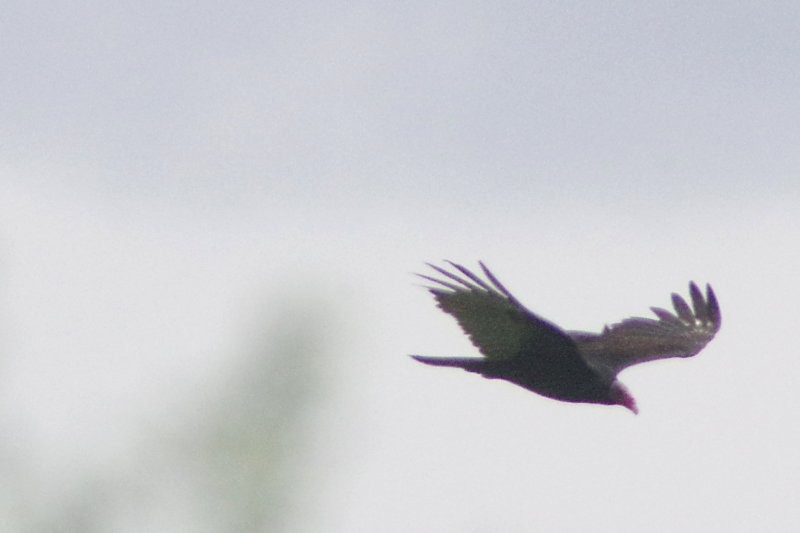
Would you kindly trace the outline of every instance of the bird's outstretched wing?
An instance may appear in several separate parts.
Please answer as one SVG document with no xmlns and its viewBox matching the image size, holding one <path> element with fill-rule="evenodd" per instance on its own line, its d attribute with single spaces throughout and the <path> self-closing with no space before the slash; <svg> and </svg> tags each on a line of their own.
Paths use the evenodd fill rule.
<svg viewBox="0 0 800 533">
<path fill-rule="evenodd" d="M 427 264 L 445 279 L 418 274 L 423 278 L 437 285 L 427 288 L 434 296 L 440 308 L 454 317 L 475 346 L 490 360 L 500 360 L 521 357 L 534 357 L 538 354 L 545 354 L 549 357 L 556 353 L 562 358 L 565 365 L 573 364 L 586 368 L 586 362 L 582 359 L 572 338 L 561 329 L 529 311 L 505 288 L 483 263 L 479 263 L 487 282 L 461 265 L 448 261 L 458 274 L 432 264 Z"/>
<path fill-rule="evenodd" d="M 629 366 L 657 359 L 676 357 L 691 357 L 703 349 L 719 330 L 721 323 L 721 314 L 717 299 L 710 285 L 706 286 L 705 297 L 695 283 L 691 282 L 689 286 L 692 305 L 688 304 L 680 295 L 673 293 L 672 298 L 675 314 L 658 307 L 650 308 L 658 319 L 640 318 L 630 318 L 606 327 L 601 334 L 578 332 L 568 332 L 578 345 L 580 352 L 590 365 L 615 374 Z"/>
</svg>

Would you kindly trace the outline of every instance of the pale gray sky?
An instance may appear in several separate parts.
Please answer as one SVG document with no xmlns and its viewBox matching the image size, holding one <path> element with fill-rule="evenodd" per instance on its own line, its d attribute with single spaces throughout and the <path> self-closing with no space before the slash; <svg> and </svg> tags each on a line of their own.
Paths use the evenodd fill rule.
<svg viewBox="0 0 800 533">
<path fill-rule="evenodd" d="M 303 440 L 302 502 L 288 519 L 291 531 L 710 531 L 792 531 L 800 516 L 793 498 L 800 488 L 800 436 L 794 426 L 800 368 L 794 343 L 800 260 L 800 9 L 791 3 L 464 2 L 374 3 L 152 3 L 53 2 L 41 7 L 11 1 L 0 18 L 0 402 L 0 422 L 9 438 L 0 450 L 5 477 L 28 484 L 0 507 L 13 523 L 26 524 L 21 516 L 59 507 L 77 484 L 121 484 L 115 504 L 92 523 L 96 529 L 221 531 L 206 521 L 177 467 L 163 480 L 156 465 L 171 463 L 160 441 L 220 396 L 251 343 L 288 315 L 323 339 L 323 405 Z M 722 304 L 723 331 L 699 358 L 636 367 L 622 376 L 641 406 L 638 418 L 618 408 L 562 404 L 462 373 L 415 366 L 404 355 L 475 353 L 452 319 L 439 312 L 409 274 L 440 258 L 486 261 L 527 306 L 570 329 L 591 329 L 668 303 L 670 291 L 685 292 L 689 279 L 713 283 Z"/>
</svg>

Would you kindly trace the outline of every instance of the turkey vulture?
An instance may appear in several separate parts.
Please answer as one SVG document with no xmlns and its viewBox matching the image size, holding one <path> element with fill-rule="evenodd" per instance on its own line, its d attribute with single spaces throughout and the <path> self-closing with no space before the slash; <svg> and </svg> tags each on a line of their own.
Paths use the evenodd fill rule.
<svg viewBox="0 0 800 533">
<path fill-rule="evenodd" d="M 454 272 L 428 263 L 442 278 L 417 274 L 436 285 L 428 288 L 442 310 L 454 316 L 467 335 L 484 356 L 480 358 L 411 356 L 416 360 L 429 365 L 461 368 L 488 378 L 504 379 L 538 394 L 561 401 L 621 405 L 638 414 L 634 399 L 627 389 L 617 378 L 617 374 L 628 366 L 661 358 L 693 356 L 703 349 L 720 328 L 721 316 L 718 303 L 711 286 L 707 284 L 705 298 L 694 282 L 689 285 L 692 307 L 678 294 L 671 294 L 676 314 L 660 308 L 651 308 L 657 319 L 643 318 L 629 318 L 605 328 L 600 334 L 564 330 L 529 311 L 509 292 L 483 263 L 479 263 L 486 281 L 461 265 L 448 261 Z"/>
</svg>

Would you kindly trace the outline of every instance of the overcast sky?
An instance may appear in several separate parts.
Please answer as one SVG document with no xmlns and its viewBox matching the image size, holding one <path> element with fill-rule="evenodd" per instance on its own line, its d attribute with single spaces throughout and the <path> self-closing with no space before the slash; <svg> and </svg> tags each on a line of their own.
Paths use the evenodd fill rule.
<svg viewBox="0 0 800 533">
<path fill-rule="evenodd" d="M 8 437 L 0 449 L 5 479 L 27 480 L 23 496 L 5 498 L 2 511 L 12 520 L 59 500 L 79 481 L 115 473 L 139 487 L 136 458 L 200 396 L 214 399 L 254 338 L 283 331 L 322 338 L 324 399 L 303 443 L 302 501 L 287 520 L 291 531 L 791 531 L 800 518 L 800 435 L 796 428 L 800 366 L 794 342 L 800 285 L 800 8 L 790 2 L 617 2 L 193 3 L 9 2 L 0 18 L 0 420 Z M 453 320 L 439 311 L 410 274 L 443 257 L 473 266 L 482 258 L 527 307 L 568 328 L 590 330 L 668 303 L 671 291 L 686 293 L 688 281 L 712 282 L 722 304 L 723 330 L 699 358 L 646 364 L 621 374 L 641 408 L 637 417 L 621 408 L 564 404 L 464 373 L 415 365 L 405 354 L 476 354 Z M 95 520 L 96 528 L 216 531 L 179 497 L 153 502 L 140 495 Z"/>
</svg>

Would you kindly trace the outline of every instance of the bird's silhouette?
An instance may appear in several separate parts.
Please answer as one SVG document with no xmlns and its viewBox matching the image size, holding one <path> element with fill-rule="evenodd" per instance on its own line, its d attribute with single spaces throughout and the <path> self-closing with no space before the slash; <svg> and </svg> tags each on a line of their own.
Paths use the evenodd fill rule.
<svg viewBox="0 0 800 533">
<path fill-rule="evenodd" d="M 604 328 L 601 333 L 566 331 L 528 310 L 513 296 L 484 264 L 480 263 L 485 280 L 461 265 L 447 261 L 454 271 L 429 264 L 442 278 L 419 274 L 422 278 L 435 284 L 428 288 L 442 310 L 453 316 L 484 357 L 433 357 L 413 355 L 416 360 L 429 365 L 461 368 L 490 378 L 506 380 L 541 395 L 562 401 L 620 405 L 638 413 L 634 399 L 628 390 L 617 378 L 618 373 L 628 366 L 657 359 L 675 357 L 691 357 L 704 348 L 720 328 L 721 316 L 717 298 L 709 284 L 703 294 L 693 281 L 689 286 L 691 306 L 678 294 L 671 294 L 675 314 L 660 308 L 651 308 L 657 318 L 629 318 Z"/>
</svg>

